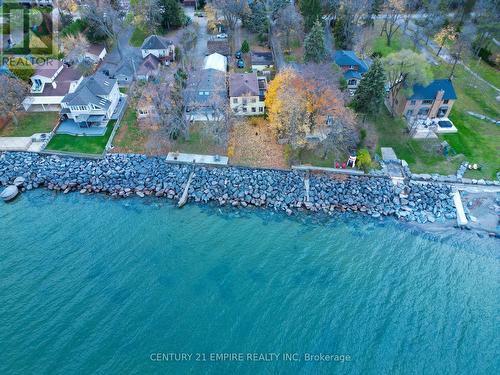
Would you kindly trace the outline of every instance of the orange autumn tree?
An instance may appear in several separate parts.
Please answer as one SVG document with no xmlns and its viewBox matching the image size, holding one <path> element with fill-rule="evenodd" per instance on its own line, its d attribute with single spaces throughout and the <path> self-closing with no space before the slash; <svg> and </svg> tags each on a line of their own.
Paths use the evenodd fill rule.
<svg viewBox="0 0 500 375">
<path fill-rule="evenodd" d="M 333 123 L 337 127 L 341 126 L 353 134 L 357 134 L 355 127 L 355 117 L 352 111 L 345 107 L 342 94 L 334 84 L 339 81 L 329 64 L 309 64 L 299 72 L 290 68 L 282 70 L 270 84 L 266 96 L 266 106 L 269 120 L 279 139 L 291 145 L 294 149 L 303 147 L 307 145 L 307 136 L 312 134 L 323 140 L 327 139 L 333 128 Z M 349 137 L 335 137 L 341 143 Z M 348 148 L 343 145 L 339 145 L 343 149 Z"/>
</svg>

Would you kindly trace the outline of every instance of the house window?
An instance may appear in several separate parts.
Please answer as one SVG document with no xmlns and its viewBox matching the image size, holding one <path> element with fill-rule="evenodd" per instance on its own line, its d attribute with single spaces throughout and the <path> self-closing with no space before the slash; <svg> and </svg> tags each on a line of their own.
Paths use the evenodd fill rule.
<svg viewBox="0 0 500 375">
<path fill-rule="evenodd" d="M 348 85 L 351 86 L 356 86 L 357 84 L 357 80 L 353 79 L 352 79 L 348 81 Z"/>
<path fill-rule="evenodd" d="M 243 107 L 242 110 L 245 114 L 247 111 L 247 107 Z"/>
<path fill-rule="evenodd" d="M 233 103 L 236 104 L 238 103 L 238 98 L 233 98 Z"/>
<path fill-rule="evenodd" d="M 247 105 L 248 101 L 246 98 L 243 98 L 243 105 Z"/>
<path fill-rule="evenodd" d="M 433 102 L 433 100 L 424 100 L 423 99 L 422 104 L 432 104 Z"/>
<path fill-rule="evenodd" d="M 256 112 L 256 108 L 254 107 L 252 107 L 251 110 L 254 114 Z"/>
<path fill-rule="evenodd" d="M 418 112 L 418 115 L 421 116 L 427 116 L 429 112 L 430 108 L 426 107 L 422 108 L 420 108 Z"/>
<path fill-rule="evenodd" d="M 437 117 L 444 117 L 448 111 L 448 106 L 443 106 L 441 107 L 440 107 L 437 113 Z"/>
<path fill-rule="evenodd" d="M 449 100 L 447 99 L 445 100 L 443 100 L 444 105 L 445 104 L 448 104 L 449 102 Z"/>
<path fill-rule="evenodd" d="M 259 107 L 259 112 L 262 112 L 260 113 L 264 112 L 264 108 L 263 107 Z"/>
<path fill-rule="evenodd" d="M 411 100 L 410 103 L 410 105 L 414 106 L 416 104 L 416 100 Z"/>
<path fill-rule="evenodd" d="M 410 117 L 413 116 L 413 110 L 407 110 L 406 115 L 406 117 Z"/>
<path fill-rule="evenodd" d="M 206 90 L 204 93 L 205 96 L 208 96 L 209 94 L 208 90 L 207 92 Z"/>
<path fill-rule="evenodd" d="M 203 96 L 204 94 L 204 92 L 203 91 L 199 91 L 199 96 Z"/>
</svg>

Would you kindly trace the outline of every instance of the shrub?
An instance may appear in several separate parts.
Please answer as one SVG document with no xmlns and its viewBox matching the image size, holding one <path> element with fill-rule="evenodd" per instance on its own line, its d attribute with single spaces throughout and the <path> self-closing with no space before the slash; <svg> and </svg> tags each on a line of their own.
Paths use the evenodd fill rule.
<svg viewBox="0 0 500 375">
<path fill-rule="evenodd" d="M 358 168 L 362 169 L 366 174 L 372 167 L 373 162 L 369 153 L 367 149 L 362 149 L 360 150 L 359 150 L 356 163 Z"/>
</svg>

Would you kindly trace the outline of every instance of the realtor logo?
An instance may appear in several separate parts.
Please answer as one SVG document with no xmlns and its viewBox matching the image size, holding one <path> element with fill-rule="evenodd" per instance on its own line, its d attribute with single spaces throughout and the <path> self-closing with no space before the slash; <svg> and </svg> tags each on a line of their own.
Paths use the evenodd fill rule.
<svg viewBox="0 0 500 375">
<path fill-rule="evenodd" d="M 56 41 L 58 21 L 57 10 L 57 0 L 0 0 L 0 29 L 1 33 L 0 46 L 0 53 L 3 55 L 21 55 L 25 56 L 30 55 L 44 56 L 57 54 L 57 45 Z"/>
</svg>

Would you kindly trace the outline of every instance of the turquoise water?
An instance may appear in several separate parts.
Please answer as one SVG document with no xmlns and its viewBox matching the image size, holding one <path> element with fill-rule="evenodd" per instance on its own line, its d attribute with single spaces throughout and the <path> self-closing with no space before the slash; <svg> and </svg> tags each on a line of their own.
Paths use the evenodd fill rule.
<svg viewBox="0 0 500 375">
<path fill-rule="evenodd" d="M 226 211 L 191 204 L 180 210 L 165 201 L 132 199 L 116 201 L 103 196 L 55 195 L 44 190 L 22 195 L 14 204 L 0 204 L 0 374 L 137 374 L 160 373 L 261 374 L 265 373 L 304 374 L 499 374 L 500 250 L 496 239 L 480 239 L 458 231 L 447 237 L 424 235 L 394 222 L 381 223 L 358 216 L 332 219 L 292 218 L 256 210 Z M 305 362 L 306 353 L 330 353 L 351 357 L 343 362 Z M 245 360 L 209 360 L 211 353 L 242 353 Z M 272 353 L 281 357 L 267 356 L 273 361 L 248 361 L 247 353 Z M 189 361 L 167 361 L 167 353 L 192 354 Z M 283 353 L 296 353 L 290 357 L 301 361 L 283 360 Z"/>
</svg>

